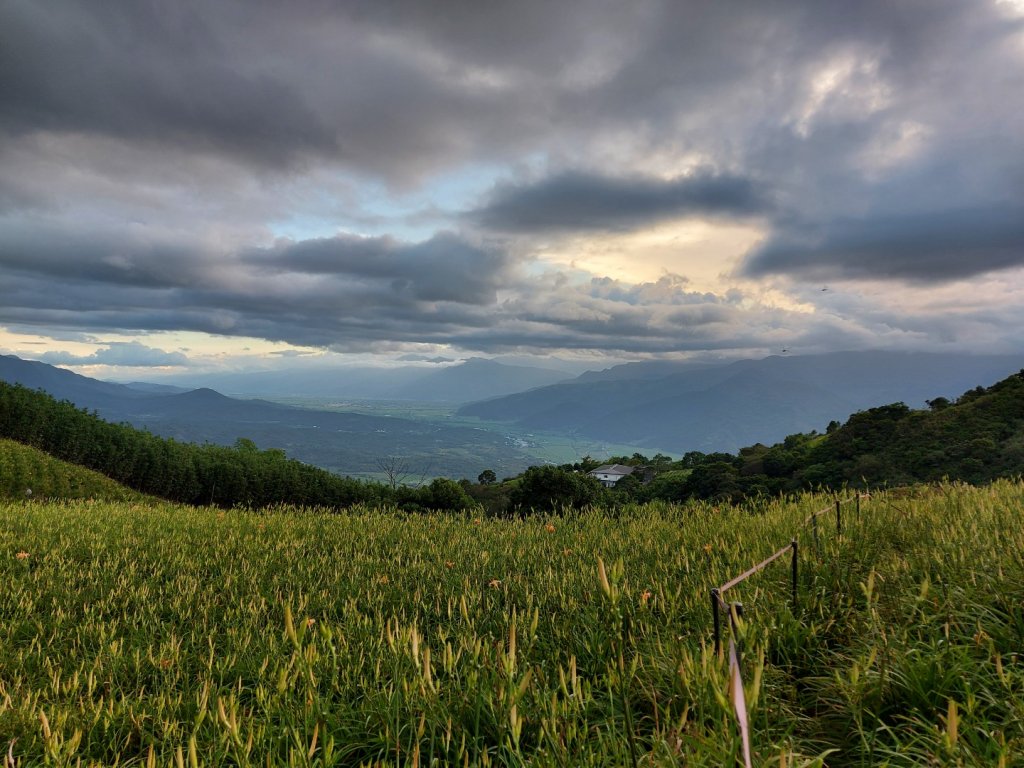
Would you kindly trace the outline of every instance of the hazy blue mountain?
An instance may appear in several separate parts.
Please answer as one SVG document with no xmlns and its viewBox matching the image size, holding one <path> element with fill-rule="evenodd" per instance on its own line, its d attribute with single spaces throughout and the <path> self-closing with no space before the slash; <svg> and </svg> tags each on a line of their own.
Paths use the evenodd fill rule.
<svg viewBox="0 0 1024 768">
<path fill-rule="evenodd" d="M 134 390 L 148 394 L 178 394 L 190 391 L 191 388 L 170 385 L 145 382 L 128 382 L 123 385 Z"/>
<path fill-rule="evenodd" d="M 176 376 L 165 380 L 175 384 L 208 387 L 233 395 L 264 397 L 302 397 L 383 400 L 406 400 L 423 402 L 462 403 L 505 395 L 569 379 L 569 374 L 547 368 L 512 365 L 474 357 L 458 365 L 444 366 L 357 367 L 319 370 L 298 368 L 294 370 Z"/>
<path fill-rule="evenodd" d="M 377 472 L 380 459 L 391 456 L 401 457 L 415 481 L 421 476 L 474 477 L 488 467 L 503 476 L 517 474 L 536 461 L 510 439 L 494 432 L 433 422 L 291 407 L 266 401 L 233 399 L 208 388 L 154 395 L 124 385 L 102 382 L 44 364 L 0 355 L 0 379 L 38 389 L 92 411 L 108 421 L 129 423 L 164 437 L 196 443 L 208 442 L 231 445 L 240 437 L 252 439 L 260 448 L 283 448 L 288 456 L 343 474 L 361 475 Z"/>
<path fill-rule="evenodd" d="M 58 399 L 66 399 L 77 404 L 81 401 L 93 403 L 101 401 L 147 397 L 145 393 L 124 385 L 101 381 L 78 375 L 70 371 L 36 361 L 28 361 L 11 355 L 0 355 L 0 379 L 12 383 L 19 383 L 32 389 L 42 389 Z"/>
<path fill-rule="evenodd" d="M 461 407 L 459 414 L 578 434 L 589 437 L 672 451 L 733 451 L 756 442 L 773 443 L 792 433 L 825 428 L 830 420 L 843 420 L 858 410 L 898 401 L 920 408 L 926 400 L 940 396 L 954 397 L 979 384 L 998 380 L 1021 368 L 1023 361 L 1020 356 L 983 356 L 887 352 L 846 352 L 809 356 L 777 356 L 718 365 L 633 364 L 584 375 L 572 381 Z"/>
<path fill-rule="evenodd" d="M 459 365 L 442 368 L 429 372 L 412 382 L 392 389 L 390 396 L 396 399 L 419 400 L 439 402 L 463 403 L 511 394 L 551 384 L 572 378 L 567 374 L 549 369 L 523 366 L 513 366 L 482 358 L 472 358 Z"/>
</svg>

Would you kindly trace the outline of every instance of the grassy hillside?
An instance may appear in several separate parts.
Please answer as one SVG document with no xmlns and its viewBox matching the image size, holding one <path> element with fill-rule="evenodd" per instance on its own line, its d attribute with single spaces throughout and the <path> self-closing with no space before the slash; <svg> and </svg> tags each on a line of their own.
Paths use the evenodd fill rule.
<svg viewBox="0 0 1024 768">
<path fill-rule="evenodd" d="M 691 498 L 738 500 L 750 496 L 779 494 L 809 488 L 826 488 L 895 486 L 948 479 L 977 483 L 1024 476 L 1024 371 L 988 387 L 974 387 L 952 402 L 942 397 L 931 401 L 929 409 L 915 410 L 901 403 L 879 406 L 853 414 L 843 425 L 833 421 L 826 433 L 795 434 L 770 447 L 758 444 L 740 450 L 737 455 L 688 453 L 678 462 L 653 467 L 662 473 L 675 469 L 692 469 L 685 479 L 660 479 L 635 493 L 637 500 L 680 500 Z"/>
<path fill-rule="evenodd" d="M 119 484 L 102 474 L 62 461 L 34 448 L 0 437 L 0 498 L 22 498 L 93 499 L 113 501 L 143 500 L 143 495 Z"/>
<path fill-rule="evenodd" d="M 758 512 L 704 504 L 626 508 L 613 520 L 597 510 L 562 518 L 505 521 L 434 515 L 408 516 L 361 509 L 343 516 L 314 512 L 222 512 L 169 505 L 0 503 L 0 731 L 18 765 L 137 762 L 219 765 L 735 765 L 739 742 L 728 694 L 729 669 L 712 652 L 708 592 L 798 535 L 801 546 L 799 609 L 791 608 L 788 565 L 774 565 L 729 594 L 745 603 L 744 670 L 756 765 L 1020 765 L 1024 759 L 1024 644 L 1024 485 L 1003 481 L 982 490 L 956 485 L 874 496 L 837 536 L 831 516 L 820 519 L 821 551 L 816 553 L 804 519 L 831 499 L 806 495 L 794 503 L 768 503 Z"/>
</svg>

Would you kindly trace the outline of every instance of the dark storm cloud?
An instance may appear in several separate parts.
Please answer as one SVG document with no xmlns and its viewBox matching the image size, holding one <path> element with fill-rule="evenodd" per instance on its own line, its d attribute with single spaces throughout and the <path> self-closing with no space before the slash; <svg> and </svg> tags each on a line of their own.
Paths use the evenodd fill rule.
<svg viewBox="0 0 1024 768">
<path fill-rule="evenodd" d="M 286 273 L 301 273 L 385 282 L 397 293 L 410 295 L 420 301 L 446 301 L 473 304 L 492 303 L 509 265 L 508 255 L 499 249 L 473 245 L 453 233 L 442 232 L 421 243 L 403 243 L 389 237 L 376 238 L 345 236 L 285 243 L 269 250 L 249 254 L 244 260 L 253 267 Z"/>
<path fill-rule="evenodd" d="M 778 236 L 750 256 L 744 267 L 746 274 L 754 276 L 776 273 L 803 275 L 809 278 L 893 278 L 925 282 L 942 282 L 997 270 L 1024 265 L 1024 206 L 928 212 L 923 214 L 838 220 L 825 225 L 823 234 L 787 241 L 785 234 Z"/>
<path fill-rule="evenodd" d="M 219 14 L 214 3 L 207 7 L 143 2 L 118 7 L 99 4 L 56 3 L 48 8 L 28 1 L 6 4 L 0 31 L 0 99 L 5 105 L 0 124 L 9 133 L 45 131 L 100 134 L 128 140 L 191 145 L 195 149 L 241 154 L 278 164 L 291 152 L 303 150 L 336 151 L 336 135 L 283 73 L 277 73 L 257 60 L 242 60 L 242 50 L 231 48 L 232 33 L 217 23 L 242 22 L 237 14 Z"/>
<path fill-rule="evenodd" d="M 468 214 L 469 219 L 484 227 L 500 231 L 525 233 L 566 230 L 615 230 L 630 229 L 663 219 L 700 215 L 746 216 L 766 210 L 767 203 L 750 179 L 706 173 L 666 181 L 639 177 L 617 178 L 576 171 L 563 173 L 531 184 L 519 185 L 505 184 L 496 188 L 485 206 Z"/>
<path fill-rule="evenodd" d="M 12 138 L 39 132 L 103 137 L 153 148 L 229 157 L 249 167 L 300 172 L 321 159 L 403 183 L 466 157 L 479 156 L 503 145 L 520 146 L 543 125 L 544 97 L 535 98 L 520 90 L 514 99 L 489 82 L 488 62 L 463 60 L 412 33 L 347 4 L 242 2 L 185 0 L 171 4 L 148 1 L 117 6 L 56 1 L 46 6 L 16 0 L 0 8 L 0 131 Z"/>
<path fill-rule="evenodd" d="M 921 324 L 860 320 L 852 306 L 840 314 L 795 314 L 691 291 L 682 277 L 641 284 L 548 276 L 537 243 L 551 233 L 626 231 L 678 216 L 762 225 L 766 238 L 745 263 L 747 275 L 830 276 L 933 284 L 1020 264 L 1024 204 L 1023 19 L 1007 4 L 954 0 L 825 2 L 511 2 L 370 0 L 352 3 L 191 0 L 119 4 L 14 0 L 0 4 L 0 323 L 65 330 L 194 330 L 340 348 L 424 342 L 488 351 L 549 347 L 655 353 L 683 349 L 755 348 L 798 339 L 859 345 L 889 327 L 921 335 Z M 409 220 L 403 238 L 382 236 L 407 210 L 409 189 L 425 198 L 431 230 Z M 315 236 L 349 227 L 373 236 Z M 477 238 L 480 231 L 501 233 L 496 242 Z"/>
<path fill-rule="evenodd" d="M 775 273 L 805 274 L 813 279 L 842 278 L 898 279 L 907 281 L 940 283 L 998 269 L 1024 265 L 1024 206 L 1017 208 L 992 208 L 933 212 L 928 214 L 840 220 L 826 225 L 821 236 L 786 243 L 785 236 L 777 237 L 754 253 L 745 265 L 745 272 L 754 276 Z"/>
<path fill-rule="evenodd" d="M 157 235 L 145 227 L 129 225 L 118 228 L 77 226 L 72 222 L 27 216 L 14 221 L 0 221 L 0 270 L 45 276 L 54 281 L 83 281 L 112 286 L 130 286 L 156 288 L 182 287 L 200 283 L 218 266 L 186 233 L 180 239 Z"/>
</svg>

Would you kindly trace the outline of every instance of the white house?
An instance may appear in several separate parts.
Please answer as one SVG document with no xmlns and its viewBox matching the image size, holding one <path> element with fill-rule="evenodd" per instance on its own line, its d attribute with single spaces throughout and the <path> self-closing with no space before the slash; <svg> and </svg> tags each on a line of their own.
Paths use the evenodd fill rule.
<svg viewBox="0 0 1024 768">
<path fill-rule="evenodd" d="M 612 488 L 624 477 L 633 474 L 636 469 L 635 467 L 618 464 L 601 465 L 587 474 L 598 479 L 605 487 Z"/>
</svg>

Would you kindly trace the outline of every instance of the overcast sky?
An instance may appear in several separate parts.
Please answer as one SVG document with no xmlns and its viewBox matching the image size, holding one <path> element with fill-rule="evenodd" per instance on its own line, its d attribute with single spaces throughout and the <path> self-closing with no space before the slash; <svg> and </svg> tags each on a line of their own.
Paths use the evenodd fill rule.
<svg viewBox="0 0 1024 768">
<path fill-rule="evenodd" d="M 779 2 L 379 0 L 339 3 L 188 0 L 121 3 L 8 0 L 0 5 L 0 351 L 105 373 L 294 365 L 309 362 L 540 355 L 609 361 L 667 356 L 757 356 L 871 348 L 1024 352 L 1024 4 L 1023 0 Z"/>
</svg>

